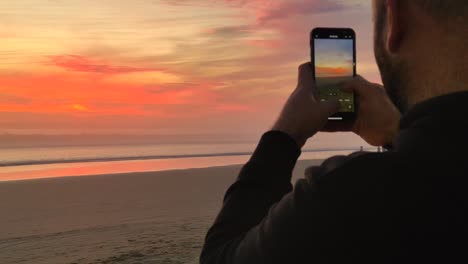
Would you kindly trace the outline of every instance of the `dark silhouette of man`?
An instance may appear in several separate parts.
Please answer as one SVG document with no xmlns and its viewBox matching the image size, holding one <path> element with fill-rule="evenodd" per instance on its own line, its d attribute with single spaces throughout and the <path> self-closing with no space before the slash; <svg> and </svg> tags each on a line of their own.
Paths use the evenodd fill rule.
<svg viewBox="0 0 468 264">
<path fill-rule="evenodd" d="M 303 64 L 299 70 L 299 84 L 289 99 L 272 130 L 264 134 L 254 154 L 241 171 L 237 180 L 227 191 L 221 211 L 207 234 L 200 260 L 202 264 L 321 263 L 468 263 L 468 135 L 468 77 L 467 56 L 468 26 L 467 20 L 468 0 L 374 0 L 375 54 L 385 88 L 358 77 L 346 84 L 344 89 L 356 93 L 360 102 L 356 122 L 348 125 L 328 123 L 327 118 L 336 112 L 339 106 L 338 102 L 318 102 L 313 98 L 314 86 L 310 64 Z M 359 153 L 327 159 L 321 166 L 309 168 L 304 179 L 299 180 L 293 188 L 291 184 L 291 173 L 306 141 L 319 131 L 353 131 L 374 146 L 387 146 L 390 150 L 383 153 Z"/>
</svg>

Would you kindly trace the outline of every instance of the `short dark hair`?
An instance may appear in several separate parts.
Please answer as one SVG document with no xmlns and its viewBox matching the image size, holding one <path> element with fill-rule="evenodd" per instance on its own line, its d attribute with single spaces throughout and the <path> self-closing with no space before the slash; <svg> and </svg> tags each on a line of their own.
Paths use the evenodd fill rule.
<svg viewBox="0 0 468 264">
<path fill-rule="evenodd" d="M 449 22 L 454 20 L 458 20 L 461 18 L 465 21 L 467 20 L 468 12 L 468 0 L 412 0 L 420 6 L 430 15 L 437 19 L 443 20 Z"/>
</svg>

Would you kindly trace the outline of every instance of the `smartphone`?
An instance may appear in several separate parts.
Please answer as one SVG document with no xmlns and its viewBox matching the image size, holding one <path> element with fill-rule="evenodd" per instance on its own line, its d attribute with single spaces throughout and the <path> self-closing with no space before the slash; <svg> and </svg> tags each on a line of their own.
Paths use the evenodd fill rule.
<svg viewBox="0 0 468 264">
<path fill-rule="evenodd" d="M 356 76 L 356 36 L 354 30 L 349 28 L 316 28 L 312 30 L 310 38 L 311 54 L 311 62 L 313 66 L 313 75 L 317 89 L 316 95 L 320 101 L 326 101 L 332 99 L 338 99 L 341 104 L 340 111 L 335 115 L 328 119 L 332 121 L 345 121 L 354 119 L 356 116 L 357 102 L 354 94 L 341 91 L 341 84 Z"/>
</svg>

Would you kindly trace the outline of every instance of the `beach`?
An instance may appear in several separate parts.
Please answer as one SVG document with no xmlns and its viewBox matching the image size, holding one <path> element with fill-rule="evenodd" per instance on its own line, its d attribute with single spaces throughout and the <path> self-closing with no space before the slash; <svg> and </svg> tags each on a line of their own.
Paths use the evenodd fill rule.
<svg viewBox="0 0 468 264">
<path fill-rule="evenodd" d="M 197 263 L 204 237 L 220 207 L 224 193 L 237 176 L 242 165 L 149 172 L 91 176 L 38 179 L 0 182 L 0 210 L 2 214 L 0 221 L 0 263 L 37 263 L 44 264 L 65 263 L 69 264 L 126 263 L 163 263 L 167 264 L 184 263 Z M 294 170 L 293 182 L 302 177 L 306 166 L 321 164 L 320 160 L 300 160 Z"/>
</svg>

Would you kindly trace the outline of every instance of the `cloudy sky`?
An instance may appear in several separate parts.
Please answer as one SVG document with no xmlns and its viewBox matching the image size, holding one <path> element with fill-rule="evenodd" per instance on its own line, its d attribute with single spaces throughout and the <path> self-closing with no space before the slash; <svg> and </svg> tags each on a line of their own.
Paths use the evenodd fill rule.
<svg viewBox="0 0 468 264">
<path fill-rule="evenodd" d="M 298 65 L 309 60 L 309 31 L 316 26 L 351 27 L 356 30 L 358 41 L 358 72 L 373 81 L 380 81 L 372 53 L 372 29 L 370 1 L 356 0 L 134 0 L 16 0 L 0 2 L 0 133 L 150 133 L 231 133 L 235 131 L 254 134 L 269 128 L 280 110 L 282 104 L 295 87 Z"/>
</svg>

